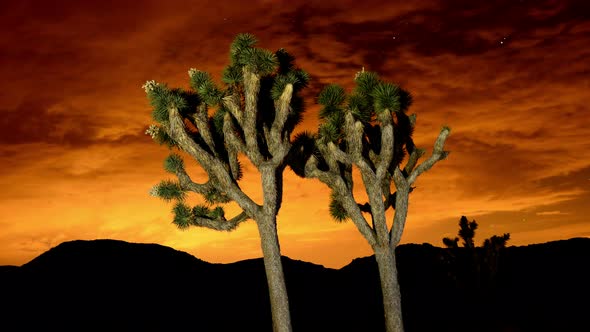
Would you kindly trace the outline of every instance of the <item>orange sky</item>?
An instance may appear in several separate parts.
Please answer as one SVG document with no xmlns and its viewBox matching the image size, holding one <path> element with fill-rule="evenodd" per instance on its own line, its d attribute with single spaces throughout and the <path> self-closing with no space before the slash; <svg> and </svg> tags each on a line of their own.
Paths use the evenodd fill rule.
<svg viewBox="0 0 590 332">
<path fill-rule="evenodd" d="M 161 167 L 168 150 L 155 144 L 143 133 L 151 121 L 151 111 L 141 85 L 151 78 L 175 86 L 188 86 L 187 70 L 192 67 L 207 71 L 218 77 L 228 61 L 228 46 L 238 32 L 255 33 L 261 47 L 273 50 L 283 47 L 297 57 L 297 64 L 312 75 L 304 123 L 296 131 L 317 128 L 317 110 L 312 99 L 324 84 L 337 83 L 351 89 L 353 76 L 362 66 L 408 89 L 416 100 L 410 111 L 417 114 L 416 145 L 430 149 L 441 126 L 447 123 L 453 130 L 446 144 L 452 155 L 419 178 L 410 199 L 409 215 L 402 242 L 440 244 L 443 237 L 456 235 L 458 219 L 463 215 L 478 221 L 477 243 L 492 234 L 511 233 L 510 244 L 519 245 L 590 235 L 590 92 L 590 6 L 586 0 L 416 1 L 410 5 L 400 1 L 319 1 L 312 6 L 305 1 L 248 1 L 251 5 L 240 7 L 241 1 L 66 1 L 2 0 L 0 19 L 0 264 L 20 265 L 61 242 L 76 239 L 114 238 L 132 242 L 153 242 L 179 249 L 211 262 L 227 262 L 261 256 L 255 222 L 249 221 L 230 234 L 195 228 L 183 232 L 171 225 L 171 205 L 148 195 L 150 187 L 169 176 Z M 370 248 L 351 223 L 339 224 L 331 221 L 327 211 L 328 192 L 319 181 L 298 179 L 289 169 L 285 174 L 285 199 L 279 215 L 279 233 L 283 255 L 337 268 L 357 257 L 370 255 Z M 250 166 L 244 180 L 244 190 L 259 198 L 259 178 Z M 203 176 L 196 166 L 191 170 L 195 180 Z"/>
</svg>

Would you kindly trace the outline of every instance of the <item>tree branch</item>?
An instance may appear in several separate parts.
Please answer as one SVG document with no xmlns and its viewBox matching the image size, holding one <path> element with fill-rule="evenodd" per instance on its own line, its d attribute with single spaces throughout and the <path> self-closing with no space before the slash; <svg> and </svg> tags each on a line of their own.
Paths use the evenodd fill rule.
<svg viewBox="0 0 590 332">
<path fill-rule="evenodd" d="M 418 160 L 424 155 L 426 151 L 422 149 L 417 148 L 410 154 L 409 159 L 404 169 L 405 174 L 410 174 L 414 169 L 416 165 Z"/>
<path fill-rule="evenodd" d="M 183 190 L 188 190 L 202 195 L 207 193 L 210 189 L 212 185 L 210 180 L 203 184 L 195 183 L 190 177 L 185 170 L 181 168 L 176 171 L 175 173 Z"/>
<path fill-rule="evenodd" d="M 208 121 L 208 117 L 206 108 L 206 104 L 202 103 L 201 105 L 197 106 L 197 110 L 193 117 L 196 126 L 201 136 L 212 152 L 216 155 L 215 145 L 209 128 Z"/>
<path fill-rule="evenodd" d="M 275 103 L 275 116 L 270 132 L 271 137 L 276 139 L 269 142 L 271 146 L 275 144 L 279 144 L 279 141 L 282 137 L 281 133 L 288 117 L 293 90 L 293 84 L 287 84 L 280 98 Z"/>
<path fill-rule="evenodd" d="M 194 226 L 207 228 L 220 231 L 231 231 L 235 229 L 243 222 L 247 221 L 249 218 L 248 214 L 244 210 L 242 212 L 228 221 L 224 216 L 218 219 L 214 219 L 202 217 L 196 217 L 196 216 L 192 219 L 192 223 Z"/>
<path fill-rule="evenodd" d="M 376 235 L 373 229 L 369 225 L 364 217 L 358 204 L 354 199 L 351 188 L 348 188 L 344 180 L 339 175 L 335 174 L 331 171 L 326 172 L 322 171 L 317 168 L 317 159 L 312 155 L 305 164 L 305 176 L 308 178 L 316 178 L 327 185 L 333 190 L 337 191 L 339 194 L 340 202 L 346 211 L 348 215 L 359 231 L 368 242 L 372 246 L 376 244 Z"/>
<path fill-rule="evenodd" d="M 352 165 L 352 161 L 348 154 L 347 154 L 332 142 L 327 143 L 327 152 L 331 154 L 334 159 L 346 165 Z"/>
<path fill-rule="evenodd" d="M 382 181 L 386 175 L 388 169 L 393 157 L 394 145 L 394 141 L 393 128 L 390 117 L 388 117 L 389 121 L 386 123 L 384 123 L 381 129 L 381 148 L 378 161 L 376 165 L 376 177 L 378 182 Z"/>
<path fill-rule="evenodd" d="M 239 98 L 236 94 L 232 94 L 223 98 L 223 103 L 224 105 L 229 111 L 237 121 L 240 126 L 243 126 L 243 114 L 239 107 L 240 102 Z"/>
<path fill-rule="evenodd" d="M 248 156 L 254 165 L 258 167 L 262 164 L 263 158 L 258 146 L 258 135 L 256 125 L 257 111 L 257 101 L 260 88 L 260 77 L 245 66 L 243 69 L 244 89 L 245 99 L 245 109 L 242 127 L 244 133 L 247 150 L 249 152 Z"/>
<path fill-rule="evenodd" d="M 395 194 L 395 210 L 393 223 L 389 234 L 390 240 L 390 246 L 395 249 L 395 248 L 399 243 L 404 229 L 407 216 L 410 187 L 410 185 L 402 173 L 399 167 L 395 167 L 393 177 L 397 190 Z"/>
<path fill-rule="evenodd" d="M 448 156 L 449 152 L 443 150 L 445 141 L 450 133 L 450 128 L 446 127 L 443 127 L 434 145 L 433 151 L 431 157 L 427 160 L 421 164 L 409 175 L 408 182 L 410 184 L 414 183 L 414 182 L 419 175 L 428 170 L 437 162 L 444 159 Z"/>
<path fill-rule="evenodd" d="M 186 132 L 182 118 L 176 107 L 169 107 L 169 124 L 170 122 L 169 134 L 178 144 L 180 148 L 194 157 L 210 176 L 214 176 L 217 181 L 216 185 L 220 185 L 222 190 L 233 200 L 239 204 L 241 208 L 248 212 L 250 217 L 261 208 L 238 187 L 235 181 L 229 174 L 224 162 L 212 156 L 208 153 L 191 139 Z"/>
</svg>

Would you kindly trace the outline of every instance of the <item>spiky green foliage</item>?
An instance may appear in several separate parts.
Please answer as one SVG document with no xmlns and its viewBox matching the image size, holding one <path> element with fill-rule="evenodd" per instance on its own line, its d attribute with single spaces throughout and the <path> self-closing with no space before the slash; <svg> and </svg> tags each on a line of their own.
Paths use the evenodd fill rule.
<svg viewBox="0 0 590 332">
<path fill-rule="evenodd" d="M 174 174 L 175 174 L 180 171 L 184 171 L 184 163 L 180 155 L 176 154 L 171 154 L 165 159 L 164 164 L 164 169 L 168 172 Z"/>
<path fill-rule="evenodd" d="M 371 110 L 368 103 L 367 98 L 357 93 L 354 93 L 350 95 L 349 94 L 347 102 L 348 107 L 351 111 L 356 120 L 358 120 L 364 123 L 367 123 L 371 121 Z"/>
<path fill-rule="evenodd" d="M 339 222 L 343 222 L 347 220 L 348 218 L 346 211 L 338 199 L 338 196 L 333 191 L 330 197 L 330 199 L 329 210 L 330 214 L 335 221 Z"/>
<path fill-rule="evenodd" d="M 242 70 L 240 66 L 236 64 L 231 64 L 227 66 L 224 69 L 222 77 L 222 81 L 227 84 L 232 85 L 238 84 L 242 82 L 243 80 L 243 74 Z"/>
<path fill-rule="evenodd" d="M 346 94 L 343 88 L 336 84 L 330 84 L 323 89 L 318 96 L 318 103 L 325 106 L 337 106 L 335 107 L 341 106 L 344 102 L 346 98 Z"/>
<path fill-rule="evenodd" d="M 273 85 L 271 91 L 271 98 L 274 100 L 278 100 L 282 94 L 287 84 L 292 84 L 295 93 L 306 87 L 308 83 L 309 79 L 309 75 L 305 71 L 301 70 L 293 70 L 283 74 L 279 74 L 275 77 Z"/>
<path fill-rule="evenodd" d="M 179 201 L 173 208 L 174 219 L 173 220 L 173 224 L 177 226 L 179 229 L 184 230 L 190 227 L 193 219 L 193 215 L 191 210 L 189 206 Z"/>
<path fill-rule="evenodd" d="M 210 208 L 209 206 L 203 205 L 197 205 L 192 208 L 192 213 L 195 217 L 211 219 L 217 220 L 225 218 L 225 212 L 223 208 L 224 207 L 219 206 L 213 207 L 215 208 Z"/>
<path fill-rule="evenodd" d="M 166 201 L 178 200 L 180 201 L 184 200 L 186 196 L 186 192 L 182 190 L 181 186 L 178 182 L 169 180 L 162 180 L 156 187 L 156 195 L 162 199 Z"/>
<path fill-rule="evenodd" d="M 264 49 L 254 48 L 247 48 L 241 51 L 237 62 L 252 69 L 256 73 L 262 76 L 270 74 L 275 70 L 278 65 L 278 61 L 274 53 L 270 51 Z"/>
<path fill-rule="evenodd" d="M 219 89 L 213 81 L 211 77 L 208 73 L 202 71 L 196 70 L 191 70 L 190 81 L 191 86 L 201 97 L 205 103 L 209 106 L 215 106 L 219 104 L 224 95 L 223 91 Z"/>
<path fill-rule="evenodd" d="M 159 130 L 154 136 L 153 139 L 160 145 L 165 145 L 169 148 L 176 146 L 176 142 L 169 136 L 167 132 L 163 130 Z"/>
<path fill-rule="evenodd" d="M 220 219 L 225 218 L 225 212 L 223 208 L 224 207 L 218 206 L 212 210 L 210 215 L 212 219 Z"/>
<path fill-rule="evenodd" d="M 194 216 L 199 217 L 208 217 L 210 212 L 210 210 L 208 206 L 204 205 L 197 205 L 193 207 L 192 211 Z"/>
<path fill-rule="evenodd" d="M 230 59 L 232 63 L 243 66 L 245 64 L 240 62 L 242 52 L 250 48 L 254 47 L 257 41 L 254 35 L 245 33 L 246 34 L 238 34 L 232 43 L 230 47 Z"/>
<path fill-rule="evenodd" d="M 373 72 L 360 72 L 355 79 L 356 87 L 355 92 L 361 95 L 367 96 L 371 94 L 375 87 L 381 82 L 378 75 Z"/>
<path fill-rule="evenodd" d="M 397 112 L 400 110 L 399 91 L 398 87 L 392 84 L 388 83 L 381 83 L 376 85 L 371 94 L 374 101 L 374 108 L 377 113 L 389 112 Z"/>
<path fill-rule="evenodd" d="M 342 136 L 341 123 L 334 117 L 329 120 L 329 121 L 324 123 L 320 125 L 319 130 L 319 136 L 322 141 L 326 143 L 331 142 L 335 142 L 339 141 Z"/>
</svg>

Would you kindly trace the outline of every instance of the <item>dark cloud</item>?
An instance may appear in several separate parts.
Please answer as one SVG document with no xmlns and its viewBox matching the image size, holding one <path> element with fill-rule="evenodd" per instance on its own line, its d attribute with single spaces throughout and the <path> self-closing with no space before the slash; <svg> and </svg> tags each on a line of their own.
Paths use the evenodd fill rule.
<svg viewBox="0 0 590 332">
<path fill-rule="evenodd" d="M 0 110 L 0 145 L 13 145 L 33 143 L 62 145 L 71 148 L 80 148 L 95 144 L 105 144 L 113 146 L 142 143 L 146 144 L 151 143 L 149 138 L 143 132 L 128 133 L 112 137 L 99 137 L 100 130 L 106 128 L 110 125 L 100 118 L 91 116 L 94 111 L 77 109 L 56 98 L 37 96 L 27 96 L 23 102 L 14 109 L 8 110 Z"/>
<path fill-rule="evenodd" d="M 526 39 L 540 47 L 547 45 L 554 45 L 578 23 L 587 21 L 586 13 L 590 10 L 590 4 L 586 1 L 514 1 L 510 0 L 490 1 L 455 0 L 440 2 L 423 2 L 413 10 L 400 11 L 399 15 L 375 18 L 367 14 L 367 8 L 380 6 L 371 1 L 356 2 L 346 6 L 328 2 L 303 4 L 283 13 L 280 17 L 275 32 L 295 35 L 301 42 L 298 49 L 305 58 L 319 62 L 328 62 L 339 68 L 346 69 L 357 69 L 358 65 L 345 60 L 341 61 L 336 54 L 325 54 L 320 42 L 314 44 L 314 40 L 330 39 L 338 41 L 344 46 L 344 54 L 357 53 L 362 54 L 362 62 L 373 70 L 384 71 L 387 59 L 395 58 L 398 53 L 409 49 L 415 56 L 430 57 L 446 54 L 457 56 L 473 56 L 483 54 L 511 44 L 515 40 Z M 348 15 L 337 15 L 344 12 Z M 545 32 L 539 36 L 539 31 Z"/>
<path fill-rule="evenodd" d="M 57 110 L 51 108 L 59 105 L 63 101 L 53 98 L 28 95 L 22 103 L 12 110 L 2 110 L 3 115 L 0 119 L 0 141 L 3 144 L 44 143 L 67 144 L 76 146 L 89 144 L 93 136 L 97 131 L 97 126 L 89 121 L 87 117 L 80 113 L 79 110 L 68 108 Z"/>
</svg>

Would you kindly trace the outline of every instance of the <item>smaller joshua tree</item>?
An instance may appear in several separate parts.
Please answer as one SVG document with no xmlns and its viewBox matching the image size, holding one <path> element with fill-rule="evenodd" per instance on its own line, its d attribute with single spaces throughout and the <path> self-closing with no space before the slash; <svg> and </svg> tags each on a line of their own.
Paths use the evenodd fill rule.
<svg viewBox="0 0 590 332">
<path fill-rule="evenodd" d="M 190 69 L 189 74 L 192 90 L 170 89 L 166 85 L 150 81 L 145 84 L 144 88 L 154 109 L 152 116 L 159 125 L 151 125 L 146 133 L 158 142 L 183 151 L 195 159 L 208 175 L 208 180 L 201 183 L 194 182 L 186 171 L 181 155 L 171 154 L 164 162 L 165 169 L 177 177 L 178 181 L 165 180 L 151 189 L 151 194 L 167 201 L 175 200 L 173 223 L 182 230 L 192 226 L 209 228 L 222 231 L 230 231 L 246 220 L 253 219 L 258 226 L 270 297 L 274 331 L 287 332 L 291 330 L 288 300 L 282 266 L 277 232 L 276 217 L 281 205 L 283 186 L 283 173 L 291 146 L 290 134 L 301 119 L 304 104 L 298 93 L 308 83 L 308 75 L 303 71 L 294 67 L 294 58 L 282 49 L 272 52 L 254 47 L 256 40 L 251 34 L 239 34 L 230 47 L 230 65 L 224 70 L 222 79 L 225 84 L 223 89 L 217 86 L 206 72 Z M 243 173 L 237 155 L 245 155 L 260 172 L 263 201 L 260 205 L 246 195 L 239 185 Z M 232 218 L 226 218 L 222 204 L 235 201 L 243 211 Z M 189 207 L 185 202 L 185 196 L 189 191 L 203 196 L 206 204 Z"/>
<path fill-rule="evenodd" d="M 400 241 L 404 229 L 408 208 L 409 195 L 418 176 L 432 167 L 437 162 L 446 158 L 449 152 L 442 150 L 450 131 L 449 127 L 443 127 L 434 145 L 432 156 L 417 166 L 418 160 L 426 151 L 415 147 L 412 137 L 416 116 L 406 114 L 412 100 L 409 93 L 395 85 L 383 81 L 375 74 L 364 70 L 355 76 L 356 87 L 349 96 L 339 85 L 329 85 L 318 95 L 318 101 L 323 107 L 320 112 L 321 123 L 317 135 L 302 133 L 296 137 L 289 164 L 296 174 L 309 178 L 317 178 L 332 190 L 330 208 L 331 215 L 337 221 L 351 220 L 373 249 L 379 269 L 383 299 L 386 328 L 388 332 L 403 331 L 401 307 L 401 295 L 398 281 L 395 250 Z M 358 168 L 369 202 L 358 203 L 353 195 L 353 166 Z M 392 227 L 388 227 L 385 213 L 390 208 L 395 209 Z M 406 166 L 400 166 L 407 155 Z M 392 193 L 393 183 L 397 191 Z"/>
<path fill-rule="evenodd" d="M 463 264 L 470 272 L 467 276 L 468 281 L 475 282 L 478 287 L 482 287 L 482 281 L 489 286 L 493 286 L 498 272 L 500 256 L 500 252 L 505 248 L 507 243 L 510 238 L 510 234 L 496 235 L 484 240 L 481 248 L 475 246 L 474 241 L 475 235 L 478 225 L 475 220 L 469 221 L 466 216 L 461 216 L 459 223 L 459 227 L 458 236 L 453 239 L 447 237 L 443 238 L 443 244 L 448 248 L 458 252 L 459 245 L 458 244 L 461 238 L 465 255 Z M 488 275 L 486 280 L 482 274 Z"/>
<path fill-rule="evenodd" d="M 459 223 L 460 228 L 458 234 L 460 236 L 453 239 L 449 238 L 443 238 L 443 244 L 449 248 L 454 248 L 458 247 L 459 237 L 463 240 L 463 245 L 465 248 L 469 248 L 473 249 L 475 247 L 474 242 L 475 230 L 477 229 L 478 225 L 474 219 L 470 223 L 465 216 L 462 216 Z"/>
</svg>

